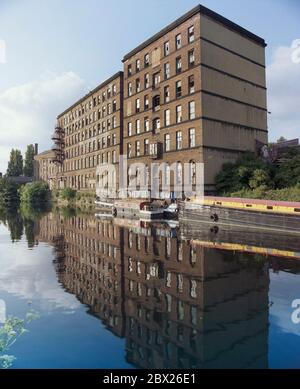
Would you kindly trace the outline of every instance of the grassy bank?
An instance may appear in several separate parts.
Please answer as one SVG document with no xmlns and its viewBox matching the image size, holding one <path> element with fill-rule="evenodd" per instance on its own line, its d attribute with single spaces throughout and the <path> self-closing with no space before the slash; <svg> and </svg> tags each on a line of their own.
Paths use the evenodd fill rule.
<svg viewBox="0 0 300 389">
<path fill-rule="evenodd" d="M 53 205 L 62 208 L 76 208 L 80 209 L 85 212 L 89 211 L 93 211 L 95 208 L 96 193 L 92 192 L 79 192 L 70 188 L 66 188 L 61 190 L 51 190 L 51 198 Z"/>
</svg>

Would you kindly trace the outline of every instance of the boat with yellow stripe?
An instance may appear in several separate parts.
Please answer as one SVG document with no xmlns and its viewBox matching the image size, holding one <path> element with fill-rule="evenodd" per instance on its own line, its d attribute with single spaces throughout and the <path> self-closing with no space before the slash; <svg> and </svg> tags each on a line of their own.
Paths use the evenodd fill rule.
<svg viewBox="0 0 300 389">
<path fill-rule="evenodd" d="M 291 214 L 300 215 L 300 202 L 273 201 L 271 200 L 249 199 L 237 198 L 217 197 L 209 196 L 205 196 L 203 201 L 204 205 L 222 207 L 227 208 L 240 209 L 250 211 L 255 211 L 268 213 L 287 214 Z M 197 202 L 197 199 L 196 199 L 192 200 Z"/>
<path fill-rule="evenodd" d="M 247 228 L 257 230 L 267 230 L 287 233 L 300 234 L 300 202 L 293 202 L 250 199 L 210 196 L 206 196 L 202 198 L 192 198 L 180 203 L 179 220 L 189 223 L 207 222 L 222 226 L 229 226 L 233 225 L 240 228 Z"/>
</svg>

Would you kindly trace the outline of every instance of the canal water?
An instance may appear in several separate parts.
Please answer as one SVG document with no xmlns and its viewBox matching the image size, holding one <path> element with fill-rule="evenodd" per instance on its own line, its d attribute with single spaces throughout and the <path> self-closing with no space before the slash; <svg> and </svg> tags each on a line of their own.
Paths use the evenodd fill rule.
<svg viewBox="0 0 300 389">
<path fill-rule="evenodd" d="M 289 256 L 298 254 L 286 247 L 268 256 L 256 248 L 263 247 L 264 240 L 257 236 L 257 245 L 248 246 L 237 238 L 235 242 L 224 236 L 208 238 L 206 227 L 200 228 L 197 237 L 190 238 L 176 223 L 150 223 L 86 215 L 74 212 L 33 214 L 16 211 L 0 215 L 0 367 L 5 368 L 278 368 L 300 368 L 300 315 L 297 311 L 300 295 L 300 260 Z"/>
</svg>

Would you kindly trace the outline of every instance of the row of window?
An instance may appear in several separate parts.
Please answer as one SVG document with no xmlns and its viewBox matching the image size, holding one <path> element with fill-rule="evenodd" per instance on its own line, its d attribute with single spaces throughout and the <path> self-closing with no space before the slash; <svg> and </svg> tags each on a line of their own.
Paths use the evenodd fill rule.
<svg viewBox="0 0 300 389">
<path fill-rule="evenodd" d="M 175 99 L 181 98 L 182 96 L 182 82 L 183 81 L 179 80 L 175 82 Z M 171 101 L 170 88 L 169 84 L 164 87 L 163 96 L 163 103 L 167 103 Z M 194 75 L 192 75 L 188 77 L 188 93 L 191 94 L 195 92 L 195 86 Z M 152 102 L 152 108 L 154 112 L 160 108 L 161 100 L 160 95 L 157 95 L 153 97 Z M 141 112 L 142 106 L 141 102 L 141 98 L 137 98 L 136 100 L 135 98 L 135 113 L 137 113 Z M 149 96 L 145 95 L 143 99 L 143 106 L 144 110 L 148 110 L 150 108 L 149 101 Z"/>
<path fill-rule="evenodd" d="M 187 35 L 187 43 L 191 43 L 195 41 L 194 25 L 193 25 L 188 28 Z M 181 48 L 184 43 L 183 41 L 182 43 L 182 34 L 180 33 L 175 36 L 175 49 L 177 50 L 181 49 Z M 164 42 L 163 48 L 163 52 L 165 57 L 169 55 L 170 53 L 170 42 L 169 40 Z M 144 68 L 146 68 L 150 66 L 150 55 L 151 54 L 147 53 L 144 56 Z M 135 64 L 135 73 L 139 72 L 142 68 L 142 63 L 140 59 L 136 59 Z M 133 66 L 132 64 L 128 64 L 127 69 L 127 76 L 130 77 L 133 73 Z"/>
<path fill-rule="evenodd" d="M 189 101 L 188 104 L 188 120 L 194 120 L 196 117 L 196 110 L 195 101 Z M 182 105 L 177 105 L 175 109 L 175 123 L 178 124 L 183 121 Z M 165 109 L 164 112 L 164 127 L 170 126 L 172 124 L 171 119 L 171 109 Z M 160 118 L 154 118 L 152 122 L 152 130 L 155 131 L 161 129 Z M 148 117 L 145 117 L 143 125 L 144 132 L 150 132 L 150 121 Z M 137 119 L 135 122 L 135 134 L 141 134 L 141 119 Z M 133 133 L 133 123 L 128 121 L 127 126 L 127 135 L 132 137 Z"/>
<path fill-rule="evenodd" d="M 95 140 L 92 142 L 85 143 L 85 144 L 80 146 L 74 147 L 69 150 L 66 151 L 66 158 L 72 158 L 96 151 L 101 150 L 99 149 L 104 149 L 107 147 L 113 146 L 117 145 L 117 138 L 116 134 L 113 134 L 106 137 L 102 137 L 101 139 Z"/>
<path fill-rule="evenodd" d="M 135 82 L 130 81 L 127 85 L 127 94 L 129 98 L 134 93 L 138 93 L 142 91 L 142 83 L 140 78 L 136 78 Z M 164 80 L 168 79 L 172 76 L 171 71 L 170 63 L 168 62 L 164 64 L 163 68 Z M 175 69 L 176 75 L 180 74 L 182 71 L 182 57 L 178 56 L 175 60 L 176 61 L 175 65 Z M 160 77 L 160 72 L 157 72 L 152 75 L 152 82 L 151 87 L 157 87 L 161 80 Z M 188 52 L 188 68 L 190 68 L 194 65 L 195 61 L 194 51 L 193 49 Z M 144 76 L 144 89 L 150 88 L 150 74 L 146 73 Z M 135 90 L 133 87 L 134 84 Z"/>
<path fill-rule="evenodd" d="M 65 172 L 69 171 L 76 170 L 80 169 L 93 168 L 97 167 L 98 164 L 113 163 L 117 163 L 117 154 L 116 150 L 114 150 L 110 152 L 110 151 L 89 157 L 78 159 L 79 160 L 67 161 L 65 164 Z"/>
<path fill-rule="evenodd" d="M 108 115 L 110 115 L 115 112 L 116 112 L 117 108 L 117 105 L 115 100 L 111 103 L 107 104 L 107 106 L 104 105 L 102 108 L 97 111 L 95 111 L 89 115 L 84 118 L 73 123 L 69 126 L 66 127 L 66 135 L 70 135 L 71 134 L 75 131 L 98 120 L 103 119 Z M 113 121 L 116 118 L 112 118 Z"/>
<path fill-rule="evenodd" d="M 91 128 L 88 130 L 83 131 L 82 133 L 78 133 L 67 138 L 66 139 L 65 145 L 67 146 L 71 146 L 81 141 L 83 141 L 101 134 L 107 131 L 109 131 L 116 128 L 117 126 L 117 122 L 116 117 L 112 117 L 112 119 L 108 119 L 107 121 L 103 121 L 102 123 L 98 123 L 97 126 L 94 126 L 93 129 Z"/>
<path fill-rule="evenodd" d="M 89 110 L 93 109 L 93 108 L 102 103 L 103 104 L 108 99 L 109 99 L 117 94 L 117 91 L 116 84 L 113 84 L 112 87 L 108 87 L 107 90 L 102 93 L 102 95 L 99 94 L 98 97 L 95 97 L 90 100 L 83 105 L 82 108 L 77 109 L 64 117 L 63 120 L 63 124 L 65 125 L 69 124 L 72 120 L 74 120 L 82 115 Z"/>
<path fill-rule="evenodd" d="M 140 144 L 142 144 L 140 140 L 134 141 L 134 151 L 133 148 L 133 144 L 128 142 L 127 146 L 127 157 L 129 158 L 136 157 L 144 155 L 155 155 L 157 152 L 157 143 L 151 143 L 147 137 L 143 142 L 143 151 Z M 196 146 L 196 135 L 195 128 L 190 128 L 188 131 L 188 148 L 192 148 Z M 164 140 L 163 147 L 165 152 L 172 151 L 171 147 L 172 143 L 171 134 L 164 134 Z M 183 131 L 176 131 L 176 150 L 180 150 L 183 149 Z"/>
</svg>

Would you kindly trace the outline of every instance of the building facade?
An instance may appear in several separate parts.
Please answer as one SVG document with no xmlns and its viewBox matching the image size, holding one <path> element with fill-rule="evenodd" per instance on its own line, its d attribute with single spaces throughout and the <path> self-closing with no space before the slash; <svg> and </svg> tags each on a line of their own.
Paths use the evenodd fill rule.
<svg viewBox="0 0 300 389">
<path fill-rule="evenodd" d="M 215 177 L 224 163 L 233 162 L 245 151 L 257 152 L 257 145 L 264 145 L 268 142 L 265 64 L 265 41 L 261 38 L 205 7 L 199 5 L 172 23 L 123 57 L 124 72 L 119 72 L 101 84 L 58 116 L 58 123 L 53 138 L 58 172 L 55 186 L 59 188 L 67 186 L 79 190 L 98 191 L 99 197 L 114 198 L 121 194 L 119 188 L 129 184 L 129 197 L 145 198 L 150 196 L 150 185 L 155 183 L 159 191 L 157 197 L 164 198 L 175 197 L 175 184 L 188 182 L 195 187 L 199 162 L 204 166 L 204 188 L 207 194 L 215 190 Z M 114 168 L 113 177 L 109 177 L 98 168 L 111 163 Z M 120 155 L 127 158 L 127 165 L 120 168 Z M 164 167 L 153 170 L 154 162 L 159 165 L 164 162 Z M 125 179 L 120 183 L 120 170 Z M 133 181 L 136 186 L 131 190 L 130 185 Z M 167 189 L 163 185 L 163 179 Z"/>
<path fill-rule="evenodd" d="M 267 143 L 267 120 L 265 66 L 265 44 L 264 40 L 202 6 L 198 6 L 124 56 L 124 151 L 128 156 L 129 175 L 134 177 L 139 173 L 134 169 L 130 169 L 131 165 L 141 162 L 149 166 L 153 160 L 166 162 L 170 166 L 175 163 L 175 176 L 183 176 L 183 164 L 190 163 L 192 181 L 195 174 L 193 162 L 204 162 L 204 181 L 206 191 L 214 190 L 214 178 L 224 163 L 234 161 L 242 152 L 255 150 L 256 141 Z M 170 168 L 166 166 L 167 174 L 170 174 Z M 173 184 L 170 176 L 171 189 Z"/>
<path fill-rule="evenodd" d="M 118 171 L 118 166 L 119 156 L 122 151 L 123 117 L 122 107 L 123 95 L 123 72 L 118 72 L 93 90 L 70 107 L 58 116 L 58 127 L 64 134 L 63 138 L 64 158 L 62 165 L 59 187 L 71 187 L 78 190 L 95 190 L 96 186 L 96 169 L 99 164 L 112 164 L 116 166 L 116 171 Z"/>
<path fill-rule="evenodd" d="M 55 188 L 58 172 L 58 166 L 54 162 L 55 154 L 53 150 L 48 150 L 34 156 L 34 180 L 39 181 L 44 181 L 49 183 L 50 189 Z"/>
</svg>

